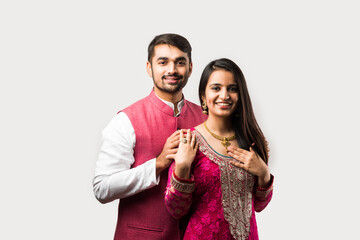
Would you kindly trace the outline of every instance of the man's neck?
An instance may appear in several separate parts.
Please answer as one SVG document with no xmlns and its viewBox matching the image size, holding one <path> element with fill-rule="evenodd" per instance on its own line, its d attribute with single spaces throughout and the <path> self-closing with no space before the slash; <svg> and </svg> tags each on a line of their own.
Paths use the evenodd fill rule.
<svg viewBox="0 0 360 240">
<path fill-rule="evenodd" d="M 174 104 L 176 115 L 178 111 L 177 107 L 177 105 L 182 99 L 182 91 L 181 91 L 174 93 L 168 93 L 161 91 L 157 90 L 159 89 L 154 88 L 154 91 L 157 96 L 161 99 L 165 101 L 170 102 Z"/>
</svg>

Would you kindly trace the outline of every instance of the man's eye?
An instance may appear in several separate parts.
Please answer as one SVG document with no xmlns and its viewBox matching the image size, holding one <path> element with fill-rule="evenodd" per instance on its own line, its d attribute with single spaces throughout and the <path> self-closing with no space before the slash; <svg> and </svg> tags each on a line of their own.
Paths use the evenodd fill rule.
<svg viewBox="0 0 360 240">
<path fill-rule="evenodd" d="M 159 64 L 161 65 L 163 65 L 167 62 L 163 61 L 160 61 Z"/>
<path fill-rule="evenodd" d="M 180 62 L 179 60 L 178 65 L 185 65 L 185 62 L 181 61 Z"/>
</svg>

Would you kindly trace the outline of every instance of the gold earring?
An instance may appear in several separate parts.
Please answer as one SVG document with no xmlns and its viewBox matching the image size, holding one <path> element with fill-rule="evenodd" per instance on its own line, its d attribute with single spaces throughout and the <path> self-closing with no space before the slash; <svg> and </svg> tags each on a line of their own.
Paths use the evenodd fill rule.
<svg viewBox="0 0 360 240">
<path fill-rule="evenodd" d="M 209 115 L 208 114 L 207 108 L 208 110 L 208 108 L 204 100 L 202 104 L 203 114 Z"/>
</svg>

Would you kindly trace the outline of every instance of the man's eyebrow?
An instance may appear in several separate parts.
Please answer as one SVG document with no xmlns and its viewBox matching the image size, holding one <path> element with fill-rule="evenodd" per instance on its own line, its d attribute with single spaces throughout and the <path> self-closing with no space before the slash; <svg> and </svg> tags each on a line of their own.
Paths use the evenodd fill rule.
<svg viewBox="0 0 360 240">
<path fill-rule="evenodd" d="M 179 57 L 175 59 L 176 62 L 181 61 L 186 61 L 188 60 L 184 57 Z M 159 61 L 164 60 L 166 61 L 170 59 L 167 57 L 160 57 L 155 61 Z"/>
<path fill-rule="evenodd" d="M 160 57 L 156 60 L 158 61 L 163 60 L 168 60 L 168 58 L 166 57 Z"/>
<path fill-rule="evenodd" d="M 188 60 L 184 57 L 179 57 L 175 59 L 177 60 L 175 61 L 186 61 Z"/>
</svg>

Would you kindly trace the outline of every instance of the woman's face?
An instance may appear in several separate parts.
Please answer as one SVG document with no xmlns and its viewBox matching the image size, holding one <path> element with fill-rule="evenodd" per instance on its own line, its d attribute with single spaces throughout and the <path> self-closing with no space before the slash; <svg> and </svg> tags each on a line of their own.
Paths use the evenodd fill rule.
<svg viewBox="0 0 360 240">
<path fill-rule="evenodd" d="M 238 95 L 238 87 L 235 81 L 234 77 L 232 73 L 228 71 L 220 69 L 221 70 L 216 70 L 210 75 L 205 91 L 205 95 L 202 100 L 205 101 L 208 107 L 209 116 L 213 115 L 220 117 L 230 117 L 233 112 L 235 111 L 239 96 Z"/>
</svg>

